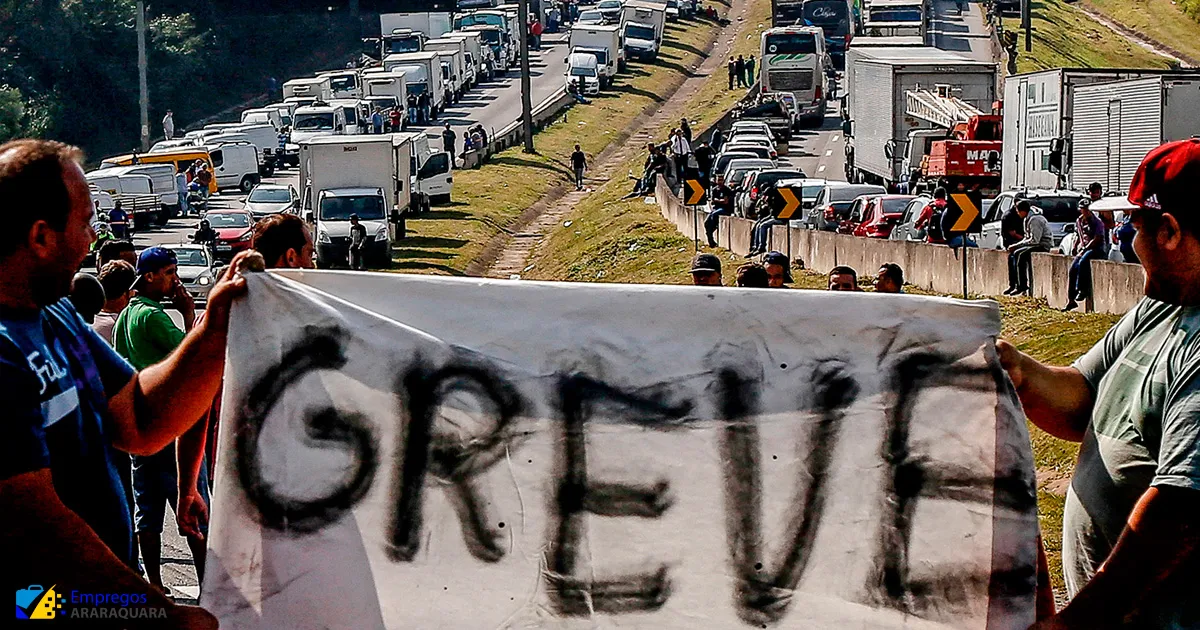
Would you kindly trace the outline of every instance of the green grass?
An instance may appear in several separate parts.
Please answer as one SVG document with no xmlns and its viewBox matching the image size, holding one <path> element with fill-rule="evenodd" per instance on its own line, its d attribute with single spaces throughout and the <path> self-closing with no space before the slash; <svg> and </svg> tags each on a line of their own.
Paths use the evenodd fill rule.
<svg viewBox="0 0 1200 630">
<path fill-rule="evenodd" d="M 1105 26 L 1098 23 L 1081 11 L 1062 0 L 1033 0 L 1033 15 L 1032 24 L 1034 31 L 1033 51 L 1026 53 L 1024 34 L 1020 33 L 1017 62 L 1019 73 L 1061 67 L 1111 67 L 1168 68 L 1168 60 L 1137 46 Z M 1020 19 L 1008 18 L 1003 21 L 1006 29 L 1019 30 Z M 1112 0 L 1117 3 L 1129 0 Z"/>
<path fill-rule="evenodd" d="M 1085 0 L 1084 5 L 1154 41 L 1173 49 L 1184 56 L 1200 60 L 1200 22 L 1184 13 L 1178 4 L 1170 0 Z M 1200 10 L 1200 3 L 1196 3 L 1196 8 Z"/>
<path fill-rule="evenodd" d="M 572 180 L 569 156 L 577 142 L 590 158 L 599 153 L 647 107 L 662 101 L 666 86 L 680 82 L 700 63 L 701 53 L 717 27 L 710 22 L 685 21 L 669 23 L 659 59 L 653 64 L 630 63 L 627 72 L 619 75 L 614 88 L 591 100 L 591 104 L 570 108 L 564 117 L 535 135 L 536 154 L 526 154 L 518 147 L 499 153 L 480 169 L 454 172 L 454 203 L 407 222 L 408 238 L 400 242 L 395 250 L 392 270 L 400 272 L 462 275 L 467 266 L 480 255 L 488 241 L 555 186 Z"/>
</svg>

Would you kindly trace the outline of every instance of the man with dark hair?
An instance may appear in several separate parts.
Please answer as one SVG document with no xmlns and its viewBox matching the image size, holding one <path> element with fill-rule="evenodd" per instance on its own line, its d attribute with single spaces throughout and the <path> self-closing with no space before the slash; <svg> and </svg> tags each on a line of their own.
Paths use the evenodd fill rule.
<svg viewBox="0 0 1200 630">
<path fill-rule="evenodd" d="M 738 287 L 747 288 L 770 288 L 769 280 L 767 271 L 761 265 L 754 263 L 746 263 L 738 268 L 736 278 L 736 283 Z"/>
<path fill-rule="evenodd" d="M 105 302 L 105 294 L 102 286 L 95 276 L 85 272 L 79 272 L 73 277 L 70 289 L 69 298 L 77 311 L 86 323 L 92 324 L 96 315 L 101 309 Z"/>
<path fill-rule="evenodd" d="M 1003 340 L 997 343 L 1000 360 L 1010 377 L 1029 419 L 1042 430 L 1059 438 L 1082 443 L 1063 511 L 1063 571 L 1070 602 L 1058 614 L 1033 626 L 1037 629 L 1126 627 L 1179 629 L 1194 628 L 1200 613 L 1200 489 L 1200 214 L 1195 205 L 1195 187 L 1200 178 L 1200 138 L 1165 144 L 1149 152 L 1133 176 L 1127 198 L 1137 207 L 1129 213 L 1137 231 L 1133 243 L 1145 272 L 1145 296 L 1094 347 L 1067 368 L 1044 365 Z"/>
<path fill-rule="evenodd" d="M 732 216 L 734 209 L 734 193 L 726 184 L 723 175 L 718 174 L 709 193 L 711 212 L 709 212 L 704 221 L 705 230 L 709 247 L 718 247 L 715 236 L 719 229 L 719 216 Z"/>
<path fill-rule="evenodd" d="M 942 232 L 942 218 L 948 206 L 947 191 L 944 187 L 937 187 L 933 194 L 933 199 L 921 212 L 914 224 L 914 230 L 926 230 L 926 241 L 935 244 L 945 244 L 946 240 Z"/>
<path fill-rule="evenodd" d="M 135 267 L 124 260 L 115 260 L 104 265 L 98 277 L 105 294 L 105 303 L 96 316 L 92 328 L 111 345 L 113 331 L 117 319 L 128 303 L 131 298 L 131 288 L 136 279 Z"/>
<path fill-rule="evenodd" d="M 253 229 L 251 247 L 262 255 L 267 268 L 313 268 L 314 243 L 307 226 L 303 220 L 292 214 L 281 213 L 269 216 L 257 222 Z"/>
<path fill-rule="evenodd" d="M 1098 201 L 1103 198 L 1103 186 L 1098 182 L 1094 182 L 1088 186 L 1087 192 L 1091 202 Z"/>
<path fill-rule="evenodd" d="M 122 240 L 107 241 L 97 252 L 97 258 L 96 262 L 98 271 L 102 270 L 104 266 L 110 262 L 117 260 L 122 260 L 126 262 L 131 266 L 136 266 L 137 257 L 134 245 L 131 242 Z"/>
<path fill-rule="evenodd" d="M 790 272 L 790 261 L 789 257 L 781 252 L 775 251 L 771 251 L 766 254 L 763 259 L 763 263 L 764 269 L 768 277 L 768 288 L 782 288 L 788 283 L 793 282 Z"/>
<path fill-rule="evenodd" d="M 721 271 L 721 264 L 719 259 L 716 255 L 703 253 L 695 255 L 689 272 L 692 277 L 694 285 L 701 286 L 723 286 Z"/>
<path fill-rule="evenodd" d="M 1107 229 L 1100 217 L 1090 211 L 1090 199 L 1082 199 L 1079 203 L 1079 215 L 1075 224 L 1077 238 L 1074 259 L 1068 273 L 1068 301 L 1063 310 L 1068 311 L 1078 307 L 1078 303 L 1087 300 L 1091 295 L 1091 260 L 1097 258 L 1104 260 L 1108 242 L 1108 234 Z"/>
<path fill-rule="evenodd" d="M 1019 217 L 1023 220 L 1023 238 L 1007 246 L 1009 271 L 1009 286 L 1004 295 L 1015 295 L 1024 294 L 1031 291 L 1031 257 L 1034 252 L 1049 252 L 1053 244 L 1052 232 L 1048 222 L 1040 212 L 1032 207 L 1028 200 L 1019 200 L 1015 206 Z"/>
<path fill-rule="evenodd" d="M 857 273 L 852 267 L 841 265 L 833 267 L 828 275 L 828 290 L 833 291 L 861 291 L 858 284 Z"/>
<path fill-rule="evenodd" d="M 899 294 L 903 293 L 903 288 L 904 280 L 902 267 L 895 263 L 884 263 L 877 272 L 875 286 L 875 292 L 882 293 Z"/>
<path fill-rule="evenodd" d="M 69 578 L 74 590 L 144 595 L 147 605 L 166 611 L 165 627 L 216 628 L 216 618 L 199 608 L 179 606 L 128 568 L 133 556 L 128 506 L 112 456 L 113 448 L 140 454 L 156 453 L 193 425 L 204 412 L 221 382 L 231 300 L 245 291 L 245 279 L 229 274 L 215 285 L 208 299 L 208 322 L 190 333 L 179 348 L 162 362 L 138 373 L 84 323 L 66 296 L 73 276 L 82 262 L 95 235 L 91 225 L 94 212 L 78 149 L 54 141 L 22 140 L 0 145 L 0 205 L 7 229 L 0 233 L 0 405 L 5 409 L 0 438 L 0 512 L 5 518 L 4 534 L 0 538 L 0 572 L 7 583 Z"/>
</svg>

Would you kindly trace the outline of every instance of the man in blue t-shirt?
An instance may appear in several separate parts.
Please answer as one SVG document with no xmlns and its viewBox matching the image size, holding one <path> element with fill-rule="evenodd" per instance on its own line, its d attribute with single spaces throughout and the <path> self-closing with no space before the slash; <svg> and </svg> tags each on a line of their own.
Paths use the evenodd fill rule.
<svg viewBox="0 0 1200 630">
<path fill-rule="evenodd" d="M 231 300 L 245 291 L 245 279 L 230 272 L 214 286 L 208 300 L 208 316 L 162 361 L 138 373 L 85 324 L 65 295 L 95 236 L 91 223 L 94 212 L 78 149 L 60 143 L 37 140 L 18 140 L 0 146 L 0 211 L 7 229 L 0 232 L 0 406 L 4 411 L 0 429 L 0 514 L 5 522 L 0 539 L 0 570 L 6 584 L 68 584 L 71 590 L 144 594 L 146 605 L 166 611 L 165 627 L 216 628 L 216 619 L 200 608 L 177 606 L 128 567 L 133 554 L 128 506 L 114 461 L 115 449 L 135 454 L 151 454 L 171 443 L 203 416 L 221 383 Z M 189 505 L 205 507 L 189 496 Z"/>
</svg>

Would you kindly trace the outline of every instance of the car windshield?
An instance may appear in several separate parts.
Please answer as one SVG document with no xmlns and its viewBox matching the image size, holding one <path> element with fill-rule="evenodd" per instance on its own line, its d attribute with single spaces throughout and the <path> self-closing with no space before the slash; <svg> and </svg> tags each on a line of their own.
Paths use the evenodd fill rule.
<svg viewBox="0 0 1200 630">
<path fill-rule="evenodd" d="M 494 30 L 483 30 L 477 31 L 481 34 L 483 39 L 490 44 L 499 45 L 501 37 L 500 31 Z"/>
<path fill-rule="evenodd" d="M 816 53 L 816 39 L 812 33 L 779 33 L 766 36 L 765 48 L 766 52 L 772 54 L 787 54 Z"/>
<path fill-rule="evenodd" d="M 626 36 L 630 38 L 642 40 L 651 40 L 655 39 L 654 29 L 642 26 L 629 25 L 626 29 Z"/>
<path fill-rule="evenodd" d="M 580 49 L 580 52 L 584 52 L 595 57 L 599 65 L 607 65 L 607 49 L 588 49 L 585 51 Z"/>
<path fill-rule="evenodd" d="M 572 66 L 570 68 L 570 75 L 573 76 L 592 77 L 596 76 L 596 70 L 594 67 Z"/>
<path fill-rule="evenodd" d="M 504 26 L 504 18 L 498 15 L 490 14 L 466 14 L 457 19 L 459 23 L 456 29 L 467 26 L 484 25 Z"/>
<path fill-rule="evenodd" d="M 293 127 L 298 130 L 332 130 L 334 126 L 334 113 L 304 113 L 296 115 Z"/>
<path fill-rule="evenodd" d="M 667 0 L 666 6 L 669 8 L 678 8 L 678 4 L 677 0 Z"/>
<path fill-rule="evenodd" d="M 1078 206 L 1080 198 L 1070 197 L 1041 197 L 1028 199 L 1030 204 L 1040 209 L 1048 222 L 1061 223 L 1070 223 L 1075 221 L 1079 215 Z"/>
<path fill-rule="evenodd" d="M 869 9 L 870 22 L 921 22 L 923 18 L 921 9 L 916 7 L 878 7 Z"/>
<path fill-rule="evenodd" d="M 756 117 L 786 117 L 786 113 L 781 103 L 777 101 L 773 100 L 764 102 L 749 108 L 743 111 L 742 116 L 747 118 Z"/>
<path fill-rule="evenodd" d="M 178 266 L 191 266 L 208 267 L 209 265 L 206 253 L 201 249 L 189 249 L 176 249 L 172 250 L 176 256 Z"/>
<path fill-rule="evenodd" d="M 251 222 L 248 215 L 240 213 L 214 213 L 205 215 L 205 219 L 209 222 L 210 226 L 215 229 L 234 228 L 245 228 L 250 226 Z"/>
<path fill-rule="evenodd" d="M 876 188 L 852 187 L 835 187 L 830 190 L 830 197 L 832 201 L 852 201 L 860 195 L 871 194 L 879 194 L 886 191 Z"/>
<path fill-rule="evenodd" d="M 421 52 L 420 38 L 411 36 L 402 38 L 385 38 L 386 47 L 386 54 L 399 54 L 417 52 Z"/>
<path fill-rule="evenodd" d="M 361 220 L 380 220 L 384 218 L 384 211 L 382 198 L 378 196 L 368 196 L 354 197 L 349 196 L 345 197 L 325 197 L 320 203 L 320 219 L 328 221 L 348 221 L 351 214 L 357 214 Z"/>
<path fill-rule="evenodd" d="M 600 9 L 620 9 L 622 5 L 620 0 L 603 0 L 596 6 Z"/>
<path fill-rule="evenodd" d="M 801 195 L 803 200 L 814 200 L 824 188 L 824 184 L 818 184 L 814 185 L 809 185 L 803 186 Z"/>
<path fill-rule="evenodd" d="M 903 212 L 910 199 L 904 198 L 896 198 L 892 199 L 883 199 L 883 212 L 886 214 L 899 214 Z"/>
<path fill-rule="evenodd" d="M 270 203 L 287 203 L 291 201 L 291 195 L 289 191 L 285 189 L 268 189 L 258 188 L 253 191 L 247 200 L 251 202 Z"/>
<path fill-rule="evenodd" d="M 585 11 L 579 14 L 578 21 L 586 23 L 598 23 L 604 21 L 604 15 L 599 11 Z"/>
<path fill-rule="evenodd" d="M 755 183 L 757 186 L 772 185 L 783 179 L 796 178 L 803 178 L 803 173 L 796 171 L 765 171 L 759 173 Z"/>
</svg>

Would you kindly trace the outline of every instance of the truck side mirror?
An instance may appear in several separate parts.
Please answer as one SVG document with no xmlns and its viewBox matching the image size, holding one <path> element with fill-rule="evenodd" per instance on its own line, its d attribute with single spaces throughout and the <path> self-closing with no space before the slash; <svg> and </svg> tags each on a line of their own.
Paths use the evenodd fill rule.
<svg viewBox="0 0 1200 630">
<path fill-rule="evenodd" d="M 1065 140 L 1062 138 L 1054 138 L 1050 144 L 1050 150 L 1047 156 L 1047 171 L 1060 176 L 1063 172 L 1065 147 Z"/>
<path fill-rule="evenodd" d="M 894 159 L 895 153 L 895 140 L 888 140 L 884 147 L 884 153 L 886 158 L 890 160 Z"/>
<path fill-rule="evenodd" d="M 308 223 L 315 223 L 315 217 L 314 212 L 310 211 L 305 213 L 305 221 Z"/>
<path fill-rule="evenodd" d="M 849 137 L 853 136 L 853 120 L 844 120 L 842 124 L 842 130 L 844 135 Z"/>
</svg>

